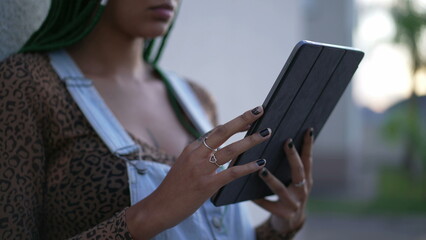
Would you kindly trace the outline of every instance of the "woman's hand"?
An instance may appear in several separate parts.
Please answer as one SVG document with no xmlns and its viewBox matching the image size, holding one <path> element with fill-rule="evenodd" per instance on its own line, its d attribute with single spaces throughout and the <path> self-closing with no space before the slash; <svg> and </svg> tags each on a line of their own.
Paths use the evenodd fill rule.
<svg viewBox="0 0 426 240">
<path fill-rule="evenodd" d="M 221 187 L 239 177 L 261 170 L 265 164 L 265 160 L 255 160 L 248 164 L 236 166 L 217 173 L 218 166 L 226 163 L 248 149 L 268 139 L 271 134 L 271 129 L 266 129 L 229 145 L 219 150 L 217 150 L 227 139 L 236 133 L 247 130 L 252 123 L 260 117 L 263 113 L 262 107 L 258 107 L 245 113 L 225 124 L 215 128 L 205 137 L 192 143 L 186 147 L 178 158 L 166 177 L 157 189 L 149 196 L 130 208 L 126 212 L 126 219 L 129 230 L 135 239 L 149 239 L 164 230 L 177 224 L 192 214 Z"/>
<path fill-rule="evenodd" d="M 259 175 L 269 187 L 279 198 L 277 201 L 270 201 L 266 199 L 255 200 L 254 202 L 272 214 L 271 216 L 270 223 L 274 230 L 284 236 L 288 236 L 288 240 L 302 227 L 305 219 L 305 209 L 308 197 L 312 187 L 313 182 L 311 169 L 312 163 L 313 129 L 309 129 L 304 136 L 304 143 L 300 157 L 291 139 L 288 140 L 284 145 L 284 150 L 288 159 L 291 169 L 292 179 L 292 183 L 287 187 L 265 168 L 260 171 Z"/>
</svg>

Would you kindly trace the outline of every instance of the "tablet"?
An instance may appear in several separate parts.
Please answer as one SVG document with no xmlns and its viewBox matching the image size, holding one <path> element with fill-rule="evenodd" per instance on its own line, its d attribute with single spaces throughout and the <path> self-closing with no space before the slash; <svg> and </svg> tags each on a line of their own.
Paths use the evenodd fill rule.
<svg viewBox="0 0 426 240">
<path fill-rule="evenodd" d="M 284 143 L 287 139 L 292 138 L 296 147 L 300 151 L 303 141 L 303 136 L 307 129 L 313 126 L 316 138 L 345 90 L 364 55 L 360 50 L 347 47 L 307 41 L 300 41 L 293 50 L 267 97 L 263 104 L 264 110 L 264 115 L 254 123 L 247 133 L 248 136 L 264 128 L 272 128 L 272 136 L 266 141 L 243 153 L 231 162 L 229 167 L 248 163 L 263 158 L 267 160 L 266 167 L 286 185 L 291 183 L 290 167 L 282 148 Z M 260 178 L 256 172 L 235 180 L 221 188 L 211 199 L 214 205 L 219 206 L 249 200 L 259 199 L 274 194 Z"/>
</svg>

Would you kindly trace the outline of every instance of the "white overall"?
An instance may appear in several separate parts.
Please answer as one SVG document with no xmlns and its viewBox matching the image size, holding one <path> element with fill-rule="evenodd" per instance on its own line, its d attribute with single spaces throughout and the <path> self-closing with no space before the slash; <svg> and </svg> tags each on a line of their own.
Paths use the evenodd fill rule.
<svg viewBox="0 0 426 240">
<path fill-rule="evenodd" d="M 112 153 L 120 158 L 139 149 L 121 125 L 108 108 L 94 87 L 90 79 L 85 78 L 71 58 L 64 50 L 49 53 L 51 63 L 57 73 L 66 84 L 68 90 L 85 116 Z M 205 239 L 210 240 L 255 240 L 254 231 L 241 204 L 237 204 L 220 207 L 215 207 L 210 201 L 206 201 L 195 213 L 174 227 L 162 232 L 152 239 L 191 240 Z M 126 161 L 129 180 L 131 206 L 151 194 L 159 185 L 167 174 L 170 169 L 169 165 L 143 160 Z M 178 101 L 190 119 L 200 131 L 205 132 L 211 129 L 211 125 L 198 100 L 186 82 L 175 75 L 166 73 L 176 95 Z M 145 170 L 142 174 L 141 169 Z"/>
</svg>

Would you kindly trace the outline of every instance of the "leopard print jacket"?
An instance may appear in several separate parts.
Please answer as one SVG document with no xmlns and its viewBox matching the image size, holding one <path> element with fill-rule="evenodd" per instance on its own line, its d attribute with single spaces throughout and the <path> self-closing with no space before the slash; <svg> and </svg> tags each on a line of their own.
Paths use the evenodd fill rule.
<svg viewBox="0 0 426 240">
<path fill-rule="evenodd" d="M 112 155 L 92 128 L 49 63 L 47 56 L 42 54 L 15 54 L 0 63 L 0 239 L 132 239 L 125 222 L 125 210 L 130 204 L 129 188 L 125 162 Z M 144 148 L 144 152 L 157 162 L 173 164 L 174 158 L 157 149 L 134 139 Z M 214 116 L 214 105 L 206 93 L 200 88 L 193 84 L 191 85 L 211 115 Z M 269 228 L 261 227 L 258 236 L 268 236 L 271 232 Z"/>
</svg>

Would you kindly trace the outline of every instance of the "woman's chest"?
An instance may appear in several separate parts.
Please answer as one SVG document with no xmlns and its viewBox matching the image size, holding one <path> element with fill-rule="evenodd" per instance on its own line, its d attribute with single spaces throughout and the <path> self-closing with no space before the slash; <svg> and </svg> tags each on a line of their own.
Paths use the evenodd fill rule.
<svg viewBox="0 0 426 240">
<path fill-rule="evenodd" d="M 174 110 L 170 104 L 169 98 L 164 87 L 161 83 L 154 83 L 153 85 L 143 86 L 136 85 L 133 87 L 125 86 L 127 87 L 118 88 L 114 91 L 100 88 L 99 90 L 106 103 L 114 115 L 125 129 L 136 138 L 144 142 L 173 156 L 178 156 L 186 145 L 190 142 L 191 138 L 179 121 Z"/>
</svg>

